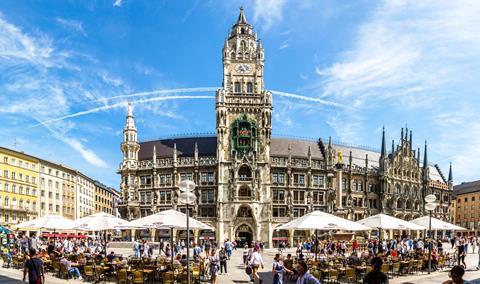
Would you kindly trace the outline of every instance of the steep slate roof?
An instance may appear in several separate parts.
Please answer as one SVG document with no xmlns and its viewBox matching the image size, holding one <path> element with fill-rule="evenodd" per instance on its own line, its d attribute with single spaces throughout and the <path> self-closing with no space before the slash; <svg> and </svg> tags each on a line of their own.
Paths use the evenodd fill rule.
<svg viewBox="0 0 480 284">
<path fill-rule="evenodd" d="M 430 165 L 429 166 L 429 176 L 430 180 L 438 181 L 440 182 L 447 183 L 447 182 L 444 178 L 444 177 L 439 171 L 437 167 Z"/>
<path fill-rule="evenodd" d="M 176 143 L 177 151 L 177 156 L 194 156 L 195 142 L 198 146 L 199 156 L 212 156 L 216 155 L 216 136 L 208 137 L 197 137 L 177 138 L 140 142 L 139 160 L 148 160 L 153 158 L 153 146 L 156 145 L 157 158 L 173 157 L 173 151 L 174 143 Z M 308 147 L 310 146 L 312 158 L 317 159 L 324 159 L 319 147 L 318 142 L 311 140 L 305 140 L 282 138 L 272 138 L 270 148 L 270 154 L 273 156 L 287 156 L 289 144 L 291 148 L 291 153 L 293 157 L 307 157 L 308 153 Z M 373 151 L 352 147 L 342 146 L 334 144 L 333 146 L 335 150 L 342 151 L 344 164 L 348 164 L 349 151 L 352 151 L 353 160 L 353 164 L 360 166 L 365 166 L 365 154 L 369 154 L 369 167 L 377 167 L 380 153 Z"/>
<path fill-rule="evenodd" d="M 216 155 L 216 137 L 191 137 L 189 138 L 177 138 L 158 140 L 152 141 L 140 142 L 139 160 L 151 160 L 153 156 L 153 146 L 156 145 L 157 158 L 173 157 L 173 152 L 174 144 L 176 144 L 177 154 L 179 157 L 184 156 L 193 156 L 195 149 L 195 143 L 197 143 L 199 154 L 201 156 L 208 156 Z"/>
<path fill-rule="evenodd" d="M 458 195 L 465 194 L 469 193 L 480 192 L 480 180 L 476 180 L 478 181 L 469 182 L 465 182 L 458 185 L 453 186 L 453 197 L 455 197 Z"/>
<path fill-rule="evenodd" d="M 291 150 L 291 155 L 294 157 L 308 157 L 308 147 L 310 146 L 312 158 L 317 159 L 323 159 L 323 156 L 320 150 L 318 143 L 314 141 L 304 140 L 295 140 L 283 138 L 272 138 L 270 148 L 270 154 L 273 156 L 288 156 L 288 148 L 290 144 Z"/>
<path fill-rule="evenodd" d="M 333 147 L 337 152 L 340 151 L 342 152 L 343 163 L 348 165 L 349 159 L 350 151 L 352 151 L 352 163 L 359 166 L 364 167 L 365 163 L 366 154 L 368 154 L 369 167 L 379 167 L 380 152 L 369 150 L 359 148 L 355 147 L 338 145 L 334 144 Z"/>
</svg>

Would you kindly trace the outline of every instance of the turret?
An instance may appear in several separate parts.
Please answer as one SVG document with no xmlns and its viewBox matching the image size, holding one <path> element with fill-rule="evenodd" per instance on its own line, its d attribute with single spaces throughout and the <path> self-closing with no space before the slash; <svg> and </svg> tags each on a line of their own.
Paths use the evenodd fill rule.
<svg viewBox="0 0 480 284">
<path fill-rule="evenodd" d="M 123 130 L 123 143 L 121 144 L 121 148 L 123 155 L 123 161 L 134 161 L 138 160 L 138 154 L 140 147 L 138 143 L 137 133 L 137 129 L 135 126 L 134 118 L 133 114 L 132 105 L 128 103 L 128 106 L 125 126 Z"/>
</svg>

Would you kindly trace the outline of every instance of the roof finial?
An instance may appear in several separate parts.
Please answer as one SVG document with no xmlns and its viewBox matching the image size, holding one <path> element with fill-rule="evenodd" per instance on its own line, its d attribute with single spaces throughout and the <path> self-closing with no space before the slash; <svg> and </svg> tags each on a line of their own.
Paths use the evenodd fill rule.
<svg viewBox="0 0 480 284">
<path fill-rule="evenodd" d="M 247 24 L 247 22 L 246 17 L 244 13 L 244 9 L 242 5 L 240 8 L 240 12 L 237 22 L 237 24 Z"/>
<path fill-rule="evenodd" d="M 128 102 L 127 109 L 127 116 L 132 116 L 133 118 L 133 107 L 131 102 Z"/>
</svg>

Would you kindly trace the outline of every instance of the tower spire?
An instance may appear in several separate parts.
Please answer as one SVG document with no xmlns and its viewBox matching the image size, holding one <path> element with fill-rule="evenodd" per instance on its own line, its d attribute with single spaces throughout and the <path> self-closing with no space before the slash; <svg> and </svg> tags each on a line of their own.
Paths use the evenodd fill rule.
<svg viewBox="0 0 480 284">
<path fill-rule="evenodd" d="M 241 8 L 240 6 L 240 13 L 237 20 L 237 24 L 248 24 L 246 18 L 244 11 L 243 5 Z"/>
<path fill-rule="evenodd" d="M 412 130 L 410 130 L 409 145 L 410 151 L 412 151 L 412 145 L 413 141 L 412 140 Z"/>
<path fill-rule="evenodd" d="M 449 183 L 453 182 L 453 178 L 452 167 L 452 162 L 450 162 L 449 171 L 448 177 L 448 181 Z"/>
<path fill-rule="evenodd" d="M 428 164 L 427 149 L 427 141 L 425 140 L 424 156 L 423 162 L 423 166 L 424 170 L 428 169 Z"/>
<path fill-rule="evenodd" d="M 385 128 L 384 126 L 382 132 L 382 136 L 381 153 L 381 158 L 385 158 L 387 154 L 386 146 L 385 135 Z"/>
</svg>

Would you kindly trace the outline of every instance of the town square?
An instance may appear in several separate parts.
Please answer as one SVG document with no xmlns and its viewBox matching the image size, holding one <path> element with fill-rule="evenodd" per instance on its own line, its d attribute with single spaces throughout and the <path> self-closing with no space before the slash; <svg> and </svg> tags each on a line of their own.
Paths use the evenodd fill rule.
<svg viewBox="0 0 480 284">
<path fill-rule="evenodd" d="M 182 1 L 93 0 L 87 1 L 6 1 L 0 4 L 0 134 L 0 283 L 243 283 L 304 284 L 327 283 L 480 283 L 480 165 L 476 160 L 480 147 L 480 125 L 477 120 L 480 55 L 480 3 L 473 1 L 298 1 L 288 0 Z"/>
</svg>

